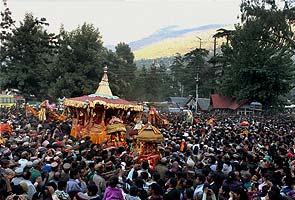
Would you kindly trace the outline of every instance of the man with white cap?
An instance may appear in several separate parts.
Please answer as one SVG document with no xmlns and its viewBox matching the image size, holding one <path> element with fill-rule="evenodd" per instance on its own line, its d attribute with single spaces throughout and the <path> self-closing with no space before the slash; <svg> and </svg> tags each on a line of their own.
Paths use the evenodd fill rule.
<svg viewBox="0 0 295 200">
<path fill-rule="evenodd" d="M 50 166 L 51 166 L 51 171 L 49 173 L 48 177 L 48 181 L 50 181 L 54 178 L 55 172 L 59 171 L 58 170 L 58 163 L 56 162 L 52 162 Z"/>
<path fill-rule="evenodd" d="M 62 181 L 66 181 L 67 182 L 69 180 L 70 176 L 70 172 L 71 164 L 67 163 L 64 163 L 62 167 L 63 169 L 61 173 L 61 179 Z"/>
<path fill-rule="evenodd" d="M 37 159 L 33 161 L 33 165 L 31 169 L 30 170 L 30 171 L 32 175 L 31 180 L 33 184 L 39 176 L 40 178 L 41 176 L 41 161 L 38 159 Z"/>
<path fill-rule="evenodd" d="M 19 167 L 14 170 L 15 174 L 15 177 L 10 181 L 15 185 L 19 185 L 22 180 L 23 182 L 24 178 L 22 177 L 23 173 L 23 169 Z"/>
<path fill-rule="evenodd" d="M 28 153 L 29 152 L 26 151 L 22 152 L 21 157 L 21 159 L 17 162 L 21 165 L 20 168 L 24 169 L 29 161 L 27 159 Z"/>
</svg>

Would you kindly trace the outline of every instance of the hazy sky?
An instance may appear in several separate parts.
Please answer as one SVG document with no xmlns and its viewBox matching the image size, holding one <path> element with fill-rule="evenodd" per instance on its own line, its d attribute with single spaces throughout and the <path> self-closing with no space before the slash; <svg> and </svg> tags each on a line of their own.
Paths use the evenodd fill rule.
<svg viewBox="0 0 295 200">
<path fill-rule="evenodd" d="M 7 0 L 8 6 L 11 10 L 14 18 L 18 21 L 22 20 L 26 12 L 32 12 L 37 17 L 45 17 L 50 24 L 49 31 L 58 32 L 60 25 L 64 24 L 66 30 L 70 31 L 85 22 L 94 24 L 99 30 L 103 38 L 104 44 L 116 44 L 119 42 L 128 42 L 140 39 L 149 35 L 161 28 L 173 25 L 178 25 L 182 27 L 194 27 L 209 24 L 227 24 L 236 23 L 239 12 L 239 8 L 240 0 Z"/>
</svg>

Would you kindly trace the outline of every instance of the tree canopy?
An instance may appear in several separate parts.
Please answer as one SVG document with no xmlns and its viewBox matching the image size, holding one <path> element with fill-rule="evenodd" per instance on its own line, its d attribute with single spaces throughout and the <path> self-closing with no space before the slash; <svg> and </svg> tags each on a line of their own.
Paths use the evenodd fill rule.
<svg viewBox="0 0 295 200">
<path fill-rule="evenodd" d="M 19 27 L 12 29 L 12 34 L 7 34 L 3 40 L 1 47 L 1 88 L 15 88 L 20 90 L 27 97 L 32 95 L 38 97 L 47 96 L 47 78 L 49 75 L 49 69 L 54 53 L 56 46 L 56 39 L 55 35 L 46 31 L 45 26 L 48 25 L 45 18 L 38 19 L 31 14 L 26 14 L 23 22 L 20 23 Z"/>
<path fill-rule="evenodd" d="M 222 50 L 224 74 L 222 84 L 223 93 L 241 100 L 249 99 L 259 101 L 268 108 L 275 108 L 282 104 L 281 100 L 284 95 L 290 91 L 294 79 L 294 62 L 291 57 L 294 56 L 294 40 L 292 40 L 293 33 L 290 26 L 294 25 L 294 7 L 292 16 L 289 7 L 279 8 L 274 1 L 242 1 L 241 8 L 241 24 L 237 24 L 234 31 L 228 32 L 229 43 L 223 45 Z"/>
<path fill-rule="evenodd" d="M 51 69 L 51 86 L 49 91 L 52 97 L 71 97 L 94 93 L 98 85 L 100 77 L 101 77 L 107 51 L 103 46 L 100 33 L 93 25 L 84 23 L 81 27 L 78 27 L 72 31 L 68 32 L 61 27 L 59 41 L 59 47 L 56 55 L 54 64 Z"/>
</svg>

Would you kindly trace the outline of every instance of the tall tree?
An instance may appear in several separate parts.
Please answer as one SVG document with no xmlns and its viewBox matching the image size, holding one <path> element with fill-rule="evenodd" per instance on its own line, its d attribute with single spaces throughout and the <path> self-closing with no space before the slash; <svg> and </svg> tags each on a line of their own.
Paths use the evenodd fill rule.
<svg viewBox="0 0 295 200">
<path fill-rule="evenodd" d="M 225 74 L 223 84 L 223 90 L 224 94 L 235 97 L 239 100 L 246 99 L 254 100 L 262 102 L 266 108 L 276 108 L 283 103 L 280 100 L 282 96 L 286 94 L 291 88 L 293 80 L 294 67 L 294 63 L 291 58 L 294 54 L 294 42 L 292 39 L 293 34 L 290 26 L 294 25 L 294 7 L 279 8 L 275 1 L 259 1 L 255 0 L 251 1 L 247 1 L 243 0 L 241 6 L 241 24 L 236 25 L 235 29 L 229 36 L 229 43 L 222 47 L 223 56 L 227 65 L 224 66 Z M 290 3 L 288 6 L 292 6 Z"/>
<path fill-rule="evenodd" d="M 0 48 L 2 45 L 9 36 L 11 36 L 11 33 L 15 25 L 15 20 L 13 20 L 11 11 L 7 5 L 7 4 L 6 0 L 3 0 L 3 6 L 4 10 L 1 10 L 0 15 L 1 15 L 0 28 Z"/>
<path fill-rule="evenodd" d="M 119 86 L 120 86 L 118 92 L 119 92 L 118 96 L 128 99 L 133 99 L 134 84 L 133 83 L 135 79 L 136 66 L 134 62 L 134 55 L 131 49 L 128 45 L 128 44 L 123 43 L 119 43 L 115 48 L 116 50 L 117 64 L 115 73 L 116 71 L 117 78 L 113 81 L 117 81 Z"/>
<path fill-rule="evenodd" d="M 203 70 L 205 66 L 206 61 L 205 59 L 208 55 L 208 50 L 197 48 L 189 52 L 184 55 L 184 61 L 186 62 L 186 66 L 184 70 L 185 77 L 184 81 L 186 82 L 184 84 L 187 89 L 186 90 L 186 95 L 190 95 L 195 94 L 196 88 L 196 82 L 194 81 L 199 81 L 199 83 L 206 81 L 203 77 L 201 73 Z M 199 78 L 198 79 L 198 80 L 195 79 Z"/>
<path fill-rule="evenodd" d="M 147 76 L 147 70 L 145 66 L 141 67 L 143 68 L 137 70 L 135 74 L 135 79 L 133 83 L 134 91 L 133 89 L 134 100 L 141 101 L 147 101 L 146 97 L 147 93 L 146 87 L 147 83 L 146 84 Z"/>
<path fill-rule="evenodd" d="M 0 72 L 3 67 L 5 67 L 6 63 L 4 61 L 4 52 L 5 48 L 4 43 L 6 43 L 8 38 L 11 37 L 12 31 L 15 26 L 15 22 L 12 17 L 12 14 L 8 6 L 6 0 L 3 0 L 3 6 L 0 7 L 4 9 L 0 11 L 1 18 L 0 25 L 0 62 Z M 0 73 L 1 77 L 0 75 L 0 91 L 5 88 L 1 88 L 5 83 L 5 78 L 4 80 L 3 74 Z"/>
<path fill-rule="evenodd" d="M 131 49 L 128 44 L 124 43 L 120 43 L 115 47 L 117 56 L 122 59 L 127 63 L 130 64 L 134 64 L 134 55 L 131 50 Z"/>
<path fill-rule="evenodd" d="M 154 62 L 148 71 L 147 76 L 146 74 L 145 85 L 146 83 L 145 88 L 147 101 L 159 101 L 161 100 L 160 91 L 161 91 L 160 88 L 162 86 L 161 81 L 159 74 L 159 69 L 160 67 L 157 62 Z"/>
<path fill-rule="evenodd" d="M 26 14 L 23 22 L 21 22 L 19 27 L 16 27 L 11 30 L 11 34 L 8 34 L 2 44 L 1 51 L 1 61 L 2 65 L 1 68 L 2 88 L 15 88 L 20 90 L 25 97 L 35 96 L 38 97 L 46 97 L 47 95 L 46 91 L 48 85 L 47 78 L 49 75 L 49 70 L 54 50 L 57 44 L 55 35 L 47 32 L 45 28 L 48 24 L 45 18 L 38 19 L 31 14 Z"/>
<path fill-rule="evenodd" d="M 184 71 L 185 67 L 185 63 L 183 58 L 180 54 L 176 54 L 172 63 L 170 66 L 172 79 L 175 83 L 172 87 L 174 88 L 175 92 L 174 91 L 175 95 L 173 96 L 181 96 L 183 95 L 183 91 L 185 82 L 185 75 Z"/>
<path fill-rule="evenodd" d="M 100 32 L 93 25 L 84 23 L 83 25 L 70 32 L 65 31 L 62 26 L 60 33 L 60 46 L 57 55 L 55 65 L 52 71 L 52 77 L 53 81 L 49 93 L 54 97 L 69 97 L 80 96 L 84 94 L 90 94 L 94 93 L 102 76 L 103 68 L 105 66 L 107 55 L 107 50 L 103 47 Z"/>
</svg>

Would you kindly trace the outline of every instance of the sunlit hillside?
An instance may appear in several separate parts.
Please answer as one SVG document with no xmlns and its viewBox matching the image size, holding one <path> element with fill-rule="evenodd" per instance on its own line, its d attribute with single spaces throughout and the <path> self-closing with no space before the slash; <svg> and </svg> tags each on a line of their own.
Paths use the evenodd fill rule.
<svg viewBox="0 0 295 200">
<path fill-rule="evenodd" d="M 175 55 L 178 53 L 182 54 L 182 55 L 200 46 L 200 39 L 197 38 L 201 38 L 201 47 L 207 49 L 213 52 L 214 40 L 213 36 L 216 32 L 215 28 L 214 30 L 208 30 L 200 32 L 193 32 L 183 35 L 180 37 L 162 40 L 162 41 L 149 45 L 146 46 L 140 49 L 133 52 L 136 60 L 143 59 L 152 59 L 164 57 L 170 57 Z M 225 39 L 217 39 L 217 48 L 220 48 L 221 45 L 224 40 Z M 231 29 L 232 27 L 230 26 L 225 28 L 227 29 Z"/>
</svg>

